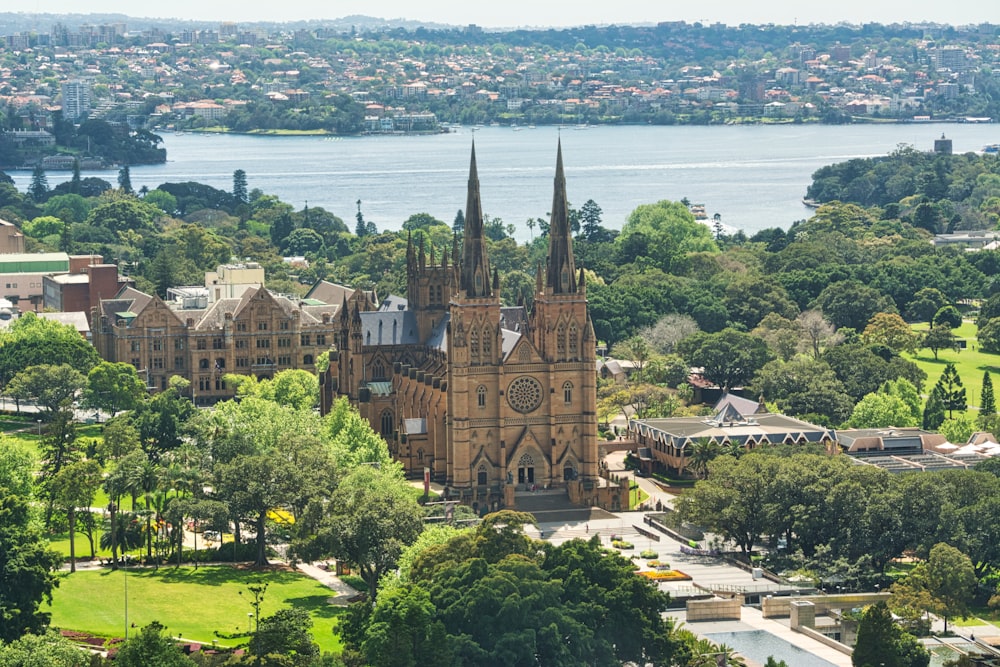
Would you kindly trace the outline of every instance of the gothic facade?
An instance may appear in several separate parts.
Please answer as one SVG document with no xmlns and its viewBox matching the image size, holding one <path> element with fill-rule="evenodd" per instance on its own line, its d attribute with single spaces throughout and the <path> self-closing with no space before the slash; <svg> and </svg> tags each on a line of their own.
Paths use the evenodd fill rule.
<svg viewBox="0 0 1000 667">
<path fill-rule="evenodd" d="M 532 308 L 501 306 L 499 273 L 489 265 L 475 153 L 473 145 L 462 240 L 439 259 L 420 244 L 407 247 L 407 298 L 389 296 L 381 305 L 359 290 L 343 301 L 329 369 L 321 377 L 324 412 L 338 396 L 346 396 L 388 441 L 392 451 L 413 477 L 428 471 L 453 494 L 471 503 L 513 504 L 516 490 L 566 487 L 572 501 L 589 504 L 599 502 L 596 400 L 595 337 L 588 311 L 584 274 L 575 267 L 561 150 L 558 146 L 547 262 L 537 270 Z"/>
</svg>

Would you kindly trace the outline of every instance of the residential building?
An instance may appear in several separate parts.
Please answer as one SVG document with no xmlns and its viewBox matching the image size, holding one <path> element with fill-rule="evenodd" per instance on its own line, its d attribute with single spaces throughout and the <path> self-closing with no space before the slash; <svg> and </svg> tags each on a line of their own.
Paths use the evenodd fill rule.
<svg viewBox="0 0 1000 667">
<path fill-rule="evenodd" d="M 70 122 L 77 122 L 87 115 L 90 109 L 90 88 L 89 83 L 81 80 L 66 81 L 61 86 L 62 107 L 64 119 Z"/>
<path fill-rule="evenodd" d="M 500 274 L 491 268 L 485 241 L 479 181 L 473 145 L 462 244 L 438 259 L 422 245 L 407 247 L 407 298 L 391 296 L 380 305 L 359 289 L 343 302 L 328 371 L 321 376 L 322 411 L 329 411 L 335 398 L 346 397 L 387 441 L 391 451 L 411 476 L 427 474 L 447 487 L 448 494 L 481 509 L 516 505 L 516 493 L 541 488 L 565 488 L 572 503 L 608 505 L 612 490 L 601 486 L 598 476 L 595 355 L 596 341 L 587 306 L 586 289 L 582 270 L 577 274 L 573 253 L 561 145 L 557 153 L 547 264 L 538 268 L 533 307 L 502 307 L 500 299 Z"/>
</svg>

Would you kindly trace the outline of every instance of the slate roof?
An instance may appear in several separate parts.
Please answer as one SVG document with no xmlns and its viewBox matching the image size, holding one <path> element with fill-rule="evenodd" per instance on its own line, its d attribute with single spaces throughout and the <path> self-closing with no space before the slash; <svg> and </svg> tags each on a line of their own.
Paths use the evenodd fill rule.
<svg viewBox="0 0 1000 667">
<path fill-rule="evenodd" d="M 365 346 L 384 345 L 399 345 L 420 344 L 415 314 L 411 311 L 403 311 L 385 311 L 363 312 L 359 313 L 362 325 L 362 341 Z"/>
</svg>

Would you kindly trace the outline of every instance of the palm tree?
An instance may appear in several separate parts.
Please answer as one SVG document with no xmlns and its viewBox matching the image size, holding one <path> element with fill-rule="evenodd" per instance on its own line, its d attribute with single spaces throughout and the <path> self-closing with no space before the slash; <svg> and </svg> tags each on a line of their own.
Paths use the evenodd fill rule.
<svg viewBox="0 0 1000 667">
<path fill-rule="evenodd" d="M 687 455 L 684 463 L 684 467 L 691 471 L 696 477 L 704 479 L 707 475 L 709 462 L 718 456 L 721 448 L 719 444 L 708 438 L 704 437 L 698 439 L 690 445 L 690 451 Z"/>
</svg>

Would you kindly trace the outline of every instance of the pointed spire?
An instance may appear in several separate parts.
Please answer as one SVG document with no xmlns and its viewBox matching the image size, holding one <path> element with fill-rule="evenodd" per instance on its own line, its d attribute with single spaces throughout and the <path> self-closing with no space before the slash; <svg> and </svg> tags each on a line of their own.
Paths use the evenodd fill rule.
<svg viewBox="0 0 1000 667">
<path fill-rule="evenodd" d="M 491 296 L 490 284 L 490 269 L 486 253 L 485 240 L 483 232 L 483 217 L 474 141 L 472 146 L 463 238 L 463 250 L 460 283 L 460 289 L 464 290 L 467 297 L 475 298 Z"/>
<path fill-rule="evenodd" d="M 349 309 L 347 296 L 345 291 L 343 298 L 343 301 L 340 313 L 342 322 L 346 322 L 349 315 Z"/>
<path fill-rule="evenodd" d="M 449 257 L 447 246 L 443 250 L 442 258 L 442 262 L 441 266 L 445 269 L 448 265 Z"/>
<path fill-rule="evenodd" d="M 584 267 L 581 266 L 579 270 L 578 285 L 580 291 L 584 291 L 586 286 L 586 278 L 585 274 Z"/>
<path fill-rule="evenodd" d="M 425 238 L 422 234 L 419 243 L 419 267 L 422 271 L 426 265 Z"/>
<path fill-rule="evenodd" d="M 493 286 L 494 293 L 498 293 L 500 286 L 500 282 L 498 272 L 496 268 L 494 268 L 493 273 L 492 288 Z"/>
<path fill-rule="evenodd" d="M 541 293 L 544 287 L 543 276 L 541 263 L 540 262 L 536 264 L 536 293 Z"/>
<path fill-rule="evenodd" d="M 434 266 L 436 261 L 435 254 L 435 248 L 433 244 L 433 242 L 430 246 L 429 262 L 431 266 Z"/>
<path fill-rule="evenodd" d="M 568 201 L 566 193 L 566 184 L 563 166 L 560 137 L 557 148 L 557 161 L 549 231 L 549 247 L 546 286 L 555 294 L 577 292 L 576 277 L 573 254 Z"/>
</svg>

